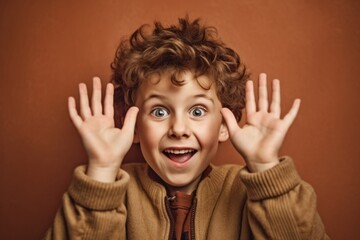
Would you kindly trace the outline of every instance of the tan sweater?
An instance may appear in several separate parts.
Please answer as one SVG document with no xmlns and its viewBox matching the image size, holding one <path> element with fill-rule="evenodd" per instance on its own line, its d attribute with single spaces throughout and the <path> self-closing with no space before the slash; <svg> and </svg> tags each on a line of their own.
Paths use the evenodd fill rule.
<svg viewBox="0 0 360 240">
<path fill-rule="evenodd" d="M 197 189 L 195 200 L 196 208 L 194 219 L 194 226 L 195 239 L 208 240 L 286 239 L 329 239 L 325 233 L 324 227 L 316 209 L 316 197 L 312 187 L 300 179 L 290 158 L 286 157 L 275 168 L 259 173 L 249 173 L 246 168 L 235 165 L 213 166 L 210 174 L 201 181 Z M 137 240 L 152 239 L 156 240 L 169 239 L 171 227 L 168 211 L 166 191 L 163 186 L 149 177 L 147 163 L 123 165 L 123 169 L 119 171 L 116 183 L 99 183 L 86 176 L 84 166 L 76 168 L 73 179 L 67 193 L 64 194 L 62 207 L 57 213 L 53 225 L 47 233 L 45 239 L 126 239 Z"/>
</svg>

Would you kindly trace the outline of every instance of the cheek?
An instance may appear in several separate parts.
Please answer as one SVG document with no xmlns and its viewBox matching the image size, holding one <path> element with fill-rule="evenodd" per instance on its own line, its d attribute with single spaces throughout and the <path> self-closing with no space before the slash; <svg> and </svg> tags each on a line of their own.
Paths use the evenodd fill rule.
<svg viewBox="0 0 360 240">
<path fill-rule="evenodd" d="M 194 130 L 194 132 L 196 135 L 202 147 L 213 147 L 213 146 L 218 144 L 219 133 L 220 127 L 220 122 L 216 119 L 209 119 L 209 121 L 205 121 L 198 124 Z"/>
<path fill-rule="evenodd" d="M 164 128 L 163 124 L 160 124 L 156 122 L 151 121 L 147 119 L 138 119 L 140 120 L 138 124 L 138 134 L 141 145 L 144 146 L 148 147 L 152 146 L 157 146 L 164 133 Z"/>
<path fill-rule="evenodd" d="M 151 165 L 151 162 L 153 162 L 153 152 L 158 149 L 158 145 L 159 139 L 158 141 L 157 131 L 155 131 L 148 125 L 150 124 L 141 124 L 141 122 L 138 126 L 138 139 L 140 144 L 140 148 L 143 156 L 146 161 Z"/>
</svg>

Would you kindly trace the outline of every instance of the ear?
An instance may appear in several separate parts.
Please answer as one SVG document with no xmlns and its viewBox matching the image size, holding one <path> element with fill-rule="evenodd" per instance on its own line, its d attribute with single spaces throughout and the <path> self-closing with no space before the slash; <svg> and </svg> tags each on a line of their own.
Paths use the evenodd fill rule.
<svg viewBox="0 0 360 240">
<path fill-rule="evenodd" d="M 226 142 L 224 141 L 228 140 L 229 136 L 229 132 L 227 127 L 225 123 L 226 122 L 222 122 L 220 127 L 219 134 L 219 139 L 218 137 L 219 142 Z"/>
</svg>

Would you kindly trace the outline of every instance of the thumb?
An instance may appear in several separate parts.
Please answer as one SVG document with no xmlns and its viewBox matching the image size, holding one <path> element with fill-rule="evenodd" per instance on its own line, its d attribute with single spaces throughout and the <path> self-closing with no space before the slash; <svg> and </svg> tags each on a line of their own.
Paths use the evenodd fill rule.
<svg viewBox="0 0 360 240">
<path fill-rule="evenodd" d="M 134 134 L 135 125 L 136 123 L 137 115 L 139 111 L 140 110 L 136 107 L 134 106 L 130 108 L 129 108 L 127 112 L 125 117 L 124 122 L 122 129 L 122 131 L 126 132 L 128 134 Z"/>
<path fill-rule="evenodd" d="M 239 127 L 236 119 L 234 115 L 230 109 L 226 108 L 222 108 L 221 111 L 221 113 L 223 116 L 229 131 L 230 135 L 233 136 L 233 135 Z"/>
<path fill-rule="evenodd" d="M 298 113 L 300 106 L 301 99 L 296 99 L 293 103 L 293 104 L 290 110 L 283 119 L 286 124 L 286 129 L 287 129 L 291 126 L 295 119 Z"/>
</svg>

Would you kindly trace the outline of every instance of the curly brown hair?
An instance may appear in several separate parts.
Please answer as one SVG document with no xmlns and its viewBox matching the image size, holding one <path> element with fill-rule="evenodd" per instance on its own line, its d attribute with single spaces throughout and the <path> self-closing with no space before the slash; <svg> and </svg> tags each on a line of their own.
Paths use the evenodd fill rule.
<svg viewBox="0 0 360 240">
<path fill-rule="evenodd" d="M 171 73 L 171 80 L 173 84 L 182 85 L 183 82 L 177 78 L 178 74 L 186 70 L 194 71 L 195 78 L 204 74 L 214 81 L 216 88 L 217 95 L 223 107 L 229 108 L 234 114 L 238 122 L 241 118 L 241 111 L 244 107 L 245 103 L 245 83 L 248 77 L 245 65 L 241 62 L 238 54 L 232 49 L 227 47 L 218 37 L 216 27 L 201 25 L 199 18 L 191 22 L 187 16 L 184 18 L 179 18 L 179 24 L 165 27 L 159 22 L 155 21 L 153 30 L 149 30 L 149 25 L 143 25 L 134 32 L 129 39 L 122 40 L 116 52 L 116 56 L 111 66 L 113 73 L 111 80 L 115 87 L 114 100 L 117 125 L 120 125 L 128 109 L 135 104 L 137 90 L 142 82 L 151 74 L 158 73 L 166 71 Z"/>
</svg>

